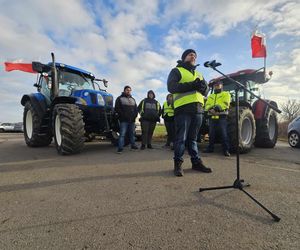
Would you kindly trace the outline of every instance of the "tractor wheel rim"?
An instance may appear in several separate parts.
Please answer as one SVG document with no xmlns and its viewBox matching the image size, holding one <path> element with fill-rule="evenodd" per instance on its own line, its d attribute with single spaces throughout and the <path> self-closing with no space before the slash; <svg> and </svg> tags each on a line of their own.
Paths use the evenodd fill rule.
<svg viewBox="0 0 300 250">
<path fill-rule="evenodd" d="M 276 120 L 274 116 L 270 116 L 269 121 L 269 137 L 272 141 L 274 139 L 276 130 Z"/>
<path fill-rule="evenodd" d="M 58 145 L 59 146 L 60 146 L 62 142 L 61 127 L 61 123 L 59 115 L 57 115 L 55 119 L 55 129 L 56 141 Z"/>
<path fill-rule="evenodd" d="M 246 145 L 247 145 L 251 142 L 253 129 L 252 126 L 251 120 L 247 117 L 243 120 L 242 124 L 241 133 L 241 135 L 242 143 Z"/>
<path fill-rule="evenodd" d="M 26 133 L 28 138 L 30 139 L 32 138 L 33 128 L 32 112 L 29 109 L 26 114 Z"/>
<path fill-rule="evenodd" d="M 299 141 L 299 137 L 296 133 L 292 133 L 289 138 L 289 141 L 292 146 L 296 146 L 297 145 Z"/>
</svg>

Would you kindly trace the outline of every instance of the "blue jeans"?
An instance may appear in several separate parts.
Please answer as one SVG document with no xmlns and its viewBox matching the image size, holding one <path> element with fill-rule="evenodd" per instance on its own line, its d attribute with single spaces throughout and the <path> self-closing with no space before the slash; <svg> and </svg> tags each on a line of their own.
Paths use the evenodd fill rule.
<svg viewBox="0 0 300 250">
<path fill-rule="evenodd" d="M 221 117 L 218 119 L 214 119 L 210 118 L 209 121 L 209 144 L 208 149 L 212 151 L 214 150 L 214 146 L 216 133 L 217 128 L 219 128 L 221 133 L 222 139 L 222 143 L 223 151 L 229 151 L 229 142 L 227 132 L 227 117 Z"/>
<path fill-rule="evenodd" d="M 130 141 L 131 146 L 135 145 L 134 130 L 135 132 L 135 123 L 133 122 L 120 122 L 120 134 L 118 144 L 118 148 L 119 150 L 123 150 L 125 138 L 127 132 L 128 130 L 128 134 Z"/>
<path fill-rule="evenodd" d="M 175 130 L 174 153 L 174 161 L 183 161 L 183 157 L 185 149 L 185 146 L 187 146 L 189 154 L 191 158 L 191 162 L 194 163 L 199 162 L 200 158 L 197 145 L 197 138 L 202 122 L 203 114 L 178 114 L 180 115 L 175 115 L 174 119 L 175 123 Z"/>
</svg>

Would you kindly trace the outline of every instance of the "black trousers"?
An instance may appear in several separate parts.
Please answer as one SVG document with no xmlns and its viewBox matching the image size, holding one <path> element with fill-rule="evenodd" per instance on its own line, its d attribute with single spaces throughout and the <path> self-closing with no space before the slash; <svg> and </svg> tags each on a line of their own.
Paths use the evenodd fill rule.
<svg viewBox="0 0 300 250">
<path fill-rule="evenodd" d="M 170 143 L 174 143 L 174 137 L 175 129 L 175 125 L 174 121 L 164 121 L 167 133 L 167 141 L 166 145 L 170 145 Z"/>
<path fill-rule="evenodd" d="M 143 145 L 147 145 L 152 143 L 152 138 L 154 130 L 156 126 L 156 122 L 147 121 L 143 120 L 142 122 L 141 120 L 142 137 L 142 143 Z"/>
</svg>

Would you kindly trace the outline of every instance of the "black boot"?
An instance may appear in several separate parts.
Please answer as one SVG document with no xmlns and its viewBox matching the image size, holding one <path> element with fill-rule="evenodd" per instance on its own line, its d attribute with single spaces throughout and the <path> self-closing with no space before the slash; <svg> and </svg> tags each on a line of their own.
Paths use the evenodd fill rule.
<svg viewBox="0 0 300 250">
<path fill-rule="evenodd" d="M 203 161 L 199 160 L 196 162 L 192 163 L 192 169 L 198 171 L 200 171 L 206 173 L 211 173 L 212 171 L 211 169 L 206 167 L 202 162 Z"/>
<path fill-rule="evenodd" d="M 182 165 L 183 161 L 174 161 L 174 175 L 179 177 L 183 176 L 183 172 Z"/>
</svg>

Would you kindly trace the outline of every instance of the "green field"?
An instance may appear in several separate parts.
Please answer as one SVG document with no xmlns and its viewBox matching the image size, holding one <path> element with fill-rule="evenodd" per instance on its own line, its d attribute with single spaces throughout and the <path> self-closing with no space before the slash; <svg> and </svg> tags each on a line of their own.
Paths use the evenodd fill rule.
<svg viewBox="0 0 300 250">
<path fill-rule="evenodd" d="M 165 126 L 162 124 L 157 124 L 155 129 L 154 132 L 154 137 L 165 137 L 167 135 Z"/>
</svg>

